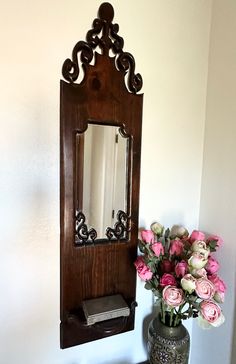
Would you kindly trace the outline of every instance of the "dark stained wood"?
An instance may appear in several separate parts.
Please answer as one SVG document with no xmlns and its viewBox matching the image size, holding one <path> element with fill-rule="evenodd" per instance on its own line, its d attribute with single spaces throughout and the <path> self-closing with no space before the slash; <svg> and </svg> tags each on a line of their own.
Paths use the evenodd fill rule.
<svg viewBox="0 0 236 364">
<path fill-rule="evenodd" d="M 137 94 L 142 85 L 142 79 L 140 75 L 135 73 L 135 63 L 132 55 L 123 51 L 123 40 L 117 33 L 119 29 L 118 24 L 111 24 L 114 14 L 112 6 L 108 3 L 103 3 L 99 10 L 99 18 L 94 20 L 93 27 L 87 34 L 87 42 L 79 41 L 72 52 L 72 60 L 67 59 L 63 66 L 63 75 L 67 82 L 61 80 L 60 89 L 60 195 L 61 277 L 61 348 L 65 348 L 134 329 L 135 308 L 136 272 L 133 264 L 137 254 L 140 169 L 141 133 L 143 95 Z M 81 174 L 83 170 L 83 152 L 76 158 L 76 133 L 82 133 L 87 129 L 88 123 L 118 126 L 122 127 L 122 132 L 130 137 L 127 190 L 128 194 L 128 211 L 130 231 L 126 241 L 119 240 L 114 241 L 106 239 L 95 244 L 87 244 L 80 246 L 75 245 L 75 212 L 78 207 L 77 200 L 81 200 L 82 192 L 82 184 L 78 189 L 77 182 L 83 180 Z M 86 326 L 81 305 L 83 300 L 110 295 L 121 293 L 131 309 L 131 314 L 127 319 L 123 318 L 115 319 L 91 326 Z M 84 71 L 84 77 L 80 84 L 75 83 L 80 71 L 78 52 L 80 55 Z M 97 45 L 102 49 L 102 55 L 93 51 Z M 125 83 L 125 75 L 128 71 L 128 78 L 127 87 Z M 95 56 L 94 66 L 89 64 Z M 111 49 L 116 56 L 110 56 Z M 82 164 L 76 166 L 76 159 Z"/>
<path fill-rule="evenodd" d="M 82 209 L 83 203 L 83 181 L 84 161 L 84 134 L 78 134 L 74 141 L 75 143 L 75 161 L 74 165 L 75 171 L 76 180 L 74 186 L 74 198 L 79 209 Z M 76 162 L 79 160 L 79 163 Z"/>
</svg>

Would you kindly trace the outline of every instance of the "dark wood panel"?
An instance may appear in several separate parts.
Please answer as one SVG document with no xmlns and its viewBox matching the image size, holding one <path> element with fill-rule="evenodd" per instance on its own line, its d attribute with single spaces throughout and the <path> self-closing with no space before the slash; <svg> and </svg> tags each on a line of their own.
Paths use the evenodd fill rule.
<svg viewBox="0 0 236 364">
<path fill-rule="evenodd" d="M 143 95 L 137 94 L 142 85 L 142 79 L 140 75 L 135 73 L 135 63 L 132 55 L 123 51 L 123 39 L 117 35 L 118 30 L 112 22 L 114 13 L 110 4 L 104 2 L 99 9 L 99 17 L 94 24 L 94 28 L 87 33 L 87 42 L 79 41 L 72 52 L 72 59 L 67 59 L 63 66 L 63 75 L 67 82 L 61 80 L 60 89 L 60 174 L 61 181 L 60 188 L 60 221 L 61 243 L 61 347 L 65 348 L 134 329 L 136 278 L 136 273 L 133 263 L 136 257 L 137 251 L 139 196 L 140 168 L 141 134 Z M 76 133 L 82 133 L 86 130 L 89 123 L 119 126 L 130 139 L 127 187 L 128 197 L 127 211 L 129 232 L 127 240 L 105 240 L 96 242 L 92 244 L 84 242 L 81 246 L 75 245 L 75 214 L 82 198 L 83 151 L 76 149 Z M 115 319 L 91 326 L 87 326 L 83 315 L 82 306 L 82 300 L 117 294 L 121 293 L 132 311 L 128 318 Z M 81 67 L 77 58 L 80 53 L 84 71 L 84 77 L 80 84 L 75 83 Z M 94 53 L 95 46 L 100 46 L 102 54 Z M 124 77 L 128 72 L 128 80 L 126 86 Z M 109 56 L 111 49 L 116 56 Z M 94 57 L 94 65 L 89 64 Z M 78 158 L 81 163 L 78 168 Z"/>
</svg>

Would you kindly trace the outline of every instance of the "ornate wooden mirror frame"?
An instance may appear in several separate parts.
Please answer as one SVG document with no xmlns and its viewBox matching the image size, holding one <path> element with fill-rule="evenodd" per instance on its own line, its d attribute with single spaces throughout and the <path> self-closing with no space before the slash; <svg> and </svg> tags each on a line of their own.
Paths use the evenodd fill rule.
<svg viewBox="0 0 236 364">
<path fill-rule="evenodd" d="M 137 93 L 142 88 L 142 79 L 140 74 L 135 74 L 135 61 L 131 54 L 123 51 L 124 40 L 117 34 L 120 26 L 112 23 L 114 15 L 113 7 L 108 3 L 104 3 L 99 7 L 98 16 L 94 21 L 92 29 L 88 31 L 86 41 L 79 41 L 75 46 L 72 52 L 72 59 L 68 59 L 63 63 L 62 73 L 65 81 L 60 81 L 60 221 L 61 259 L 61 322 L 60 326 L 61 338 L 61 349 L 80 344 L 134 329 L 136 278 L 136 273 L 133 263 L 137 254 L 140 167 L 142 111 L 143 95 Z M 126 211 L 118 211 L 116 225 L 108 228 L 104 238 L 96 240 L 96 230 L 87 226 L 80 202 L 83 188 L 83 154 L 83 145 L 82 141 L 77 147 L 76 141 L 77 135 L 82 140 L 85 131 L 90 124 L 117 126 L 128 139 L 126 194 L 127 200 Z M 82 301 L 90 299 L 121 294 L 131 311 L 128 317 L 115 318 L 97 323 L 93 325 L 88 325 L 82 308 Z M 84 72 L 83 80 L 79 83 L 75 83 L 79 76 L 81 65 Z M 100 48 L 101 53 L 94 52 L 96 47 Z"/>
</svg>

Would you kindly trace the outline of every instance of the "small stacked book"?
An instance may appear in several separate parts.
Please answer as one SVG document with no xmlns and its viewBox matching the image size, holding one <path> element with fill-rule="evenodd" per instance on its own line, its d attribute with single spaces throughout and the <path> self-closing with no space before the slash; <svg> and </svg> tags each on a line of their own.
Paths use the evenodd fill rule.
<svg viewBox="0 0 236 364">
<path fill-rule="evenodd" d="M 82 304 L 83 309 L 88 325 L 92 325 L 98 322 L 112 319 L 116 318 L 130 315 L 130 309 L 121 295 L 117 294 L 118 295 L 107 296 L 83 301 Z"/>
</svg>

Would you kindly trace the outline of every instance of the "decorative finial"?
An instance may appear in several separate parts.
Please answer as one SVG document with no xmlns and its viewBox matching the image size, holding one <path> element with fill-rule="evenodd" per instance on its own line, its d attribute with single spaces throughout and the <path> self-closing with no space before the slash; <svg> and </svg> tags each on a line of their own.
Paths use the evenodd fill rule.
<svg viewBox="0 0 236 364">
<path fill-rule="evenodd" d="M 107 2 L 105 2 L 101 4 L 98 11 L 99 18 L 102 20 L 104 20 L 111 23 L 114 17 L 114 10 L 111 4 Z"/>
</svg>

